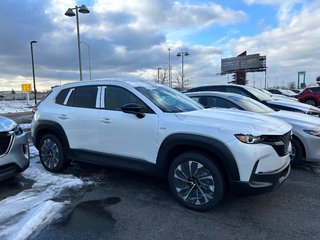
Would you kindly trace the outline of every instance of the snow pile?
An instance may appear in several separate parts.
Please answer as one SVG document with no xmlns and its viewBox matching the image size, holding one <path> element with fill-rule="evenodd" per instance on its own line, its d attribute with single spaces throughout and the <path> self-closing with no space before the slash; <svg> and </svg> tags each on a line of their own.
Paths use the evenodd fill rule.
<svg viewBox="0 0 320 240">
<path fill-rule="evenodd" d="M 0 113 L 6 113 L 23 112 L 29 112 L 32 110 L 33 104 L 32 106 L 30 101 L 29 103 L 25 100 L 15 100 L 11 101 L 0 101 Z"/>
<path fill-rule="evenodd" d="M 35 181 L 31 189 L 28 189 L 21 192 L 14 196 L 8 197 L 0 201 L 0 239 L 12 239 L 16 240 L 23 239 L 27 239 L 35 232 L 40 230 L 54 220 L 60 217 L 62 211 L 69 201 L 63 199 L 64 192 L 80 189 L 86 184 L 82 180 L 71 175 L 61 174 L 52 174 L 44 169 L 39 162 L 39 157 L 33 157 L 30 167 L 26 171 L 22 173 L 22 177 Z M 34 156 L 38 155 L 38 151 L 32 145 L 30 148 L 30 155 Z"/>
</svg>

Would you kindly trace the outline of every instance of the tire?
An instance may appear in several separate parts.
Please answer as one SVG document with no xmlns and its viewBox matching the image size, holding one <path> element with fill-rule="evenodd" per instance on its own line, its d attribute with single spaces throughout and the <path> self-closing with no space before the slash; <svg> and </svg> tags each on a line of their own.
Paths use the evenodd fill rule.
<svg viewBox="0 0 320 240">
<path fill-rule="evenodd" d="M 302 161 L 303 155 L 303 147 L 299 141 L 297 139 L 293 138 L 292 139 L 291 141 L 292 145 L 292 151 L 290 155 L 290 161 L 292 166 L 294 167 L 300 165 Z"/>
<path fill-rule="evenodd" d="M 168 178 L 170 189 L 173 195 L 181 204 L 190 209 L 198 211 L 206 211 L 220 203 L 224 196 L 224 192 L 225 184 L 223 176 L 217 165 L 205 155 L 195 152 L 188 152 L 180 155 L 171 163 L 168 174 Z"/>
<path fill-rule="evenodd" d="M 306 101 L 305 99 L 305 103 L 313 106 L 316 106 L 316 104 L 315 100 L 311 99 L 307 99 Z"/>
<path fill-rule="evenodd" d="M 55 135 L 51 134 L 46 134 L 41 138 L 39 146 L 39 154 L 41 162 L 45 169 L 51 172 L 60 172 L 69 165 L 69 161 L 65 159 L 62 146 L 60 141 Z"/>
</svg>

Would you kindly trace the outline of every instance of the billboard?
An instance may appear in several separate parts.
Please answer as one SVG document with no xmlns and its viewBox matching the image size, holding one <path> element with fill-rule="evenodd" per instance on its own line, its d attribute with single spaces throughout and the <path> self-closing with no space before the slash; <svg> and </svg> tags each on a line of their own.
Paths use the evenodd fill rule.
<svg viewBox="0 0 320 240">
<path fill-rule="evenodd" d="M 247 72 L 264 71 L 266 70 L 266 56 L 260 56 L 260 54 L 253 54 L 251 55 L 247 55 L 229 58 L 223 59 L 221 59 L 221 74 L 235 73 L 236 71 L 243 70 Z"/>
</svg>

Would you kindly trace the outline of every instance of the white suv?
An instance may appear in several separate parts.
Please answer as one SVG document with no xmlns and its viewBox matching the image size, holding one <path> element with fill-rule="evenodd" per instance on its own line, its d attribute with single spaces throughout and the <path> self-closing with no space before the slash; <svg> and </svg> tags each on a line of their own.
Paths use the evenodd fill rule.
<svg viewBox="0 0 320 240">
<path fill-rule="evenodd" d="M 52 172 L 58 172 L 67 167 L 71 159 L 108 166 L 127 168 L 167 178 L 174 197 L 186 207 L 196 210 L 207 210 L 219 203 L 227 191 L 238 195 L 271 191 L 280 185 L 287 177 L 290 171 L 291 126 L 283 121 L 253 113 L 227 110 L 205 109 L 186 96 L 170 88 L 143 81 L 119 81 L 101 80 L 99 81 L 77 82 L 54 88 L 50 94 L 39 104 L 31 125 L 31 132 L 34 144 L 38 148 L 43 167 Z"/>
</svg>

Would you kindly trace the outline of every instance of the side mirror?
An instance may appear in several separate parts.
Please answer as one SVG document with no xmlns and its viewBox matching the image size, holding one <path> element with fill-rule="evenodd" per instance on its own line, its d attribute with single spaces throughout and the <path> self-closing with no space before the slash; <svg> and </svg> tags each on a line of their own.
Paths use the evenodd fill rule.
<svg viewBox="0 0 320 240">
<path fill-rule="evenodd" d="M 133 114 L 134 114 L 139 118 L 143 118 L 145 116 L 144 111 L 144 107 L 134 103 L 128 103 L 130 104 L 126 104 L 122 106 L 121 107 L 122 111 L 126 113 Z"/>
</svg>

